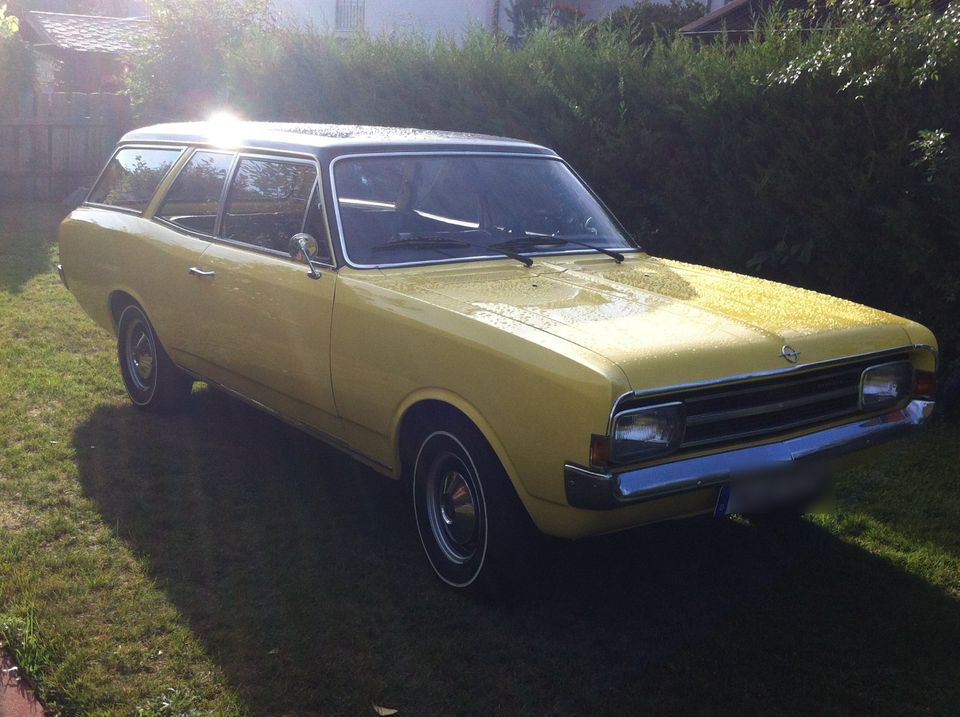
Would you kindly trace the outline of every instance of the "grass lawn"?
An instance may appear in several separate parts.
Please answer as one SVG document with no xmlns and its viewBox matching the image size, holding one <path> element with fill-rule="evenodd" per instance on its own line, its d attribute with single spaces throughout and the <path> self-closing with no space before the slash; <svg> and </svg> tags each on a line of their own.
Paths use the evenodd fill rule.
<svg viewBox="0 0 960 717">
<path fill-rule="evenodd" d="M 872 463 L 841 476 L 836 509 L 788 533 L 761 532 L 745 522 L 701 520 L 552 547 L 530 596 L 515 605 L 479 606 L 442 588 L 421 556 L 405 493 L 335 451 L 225 397 L 198 388 L 187 413 L 175 418 L 144 415 L 126 401 L 116 366 L 113 340 L 84 316 L 53 271 L 58 209 L 37 205 L 0 206 L 0 631 L 55 713 L 85 715 L 373 715 L 372 703 L 400 709 L 400 715 L 624 715 L 656 713 L 958 714 L 960 699 L 960 426 L 943 424 L 877 453 Z"/>
</svg>

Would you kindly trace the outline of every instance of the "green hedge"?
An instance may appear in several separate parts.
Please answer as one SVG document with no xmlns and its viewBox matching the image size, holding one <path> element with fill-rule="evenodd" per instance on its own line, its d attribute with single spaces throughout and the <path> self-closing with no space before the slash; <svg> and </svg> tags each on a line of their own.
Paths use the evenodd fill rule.
<svg viewBox="0 0 960 717">
<path fill-rule="evenodd" d="M 224 47 L 222 75 L 230 104 L 248 118 L 397 125 L 477 131 L 527 138 L 554 147 L 574 164 L 653 253 L 749 272 L 838 295 L 915 318 L 934 328 L 949 359 L 960 355 L 960 82 L 960 2 L 938 15 L 919 5 L 878 7 L 851 0 L 834 11 L 832 25 L 808 32 L 802 17 L 762 23 L 754 40 L 738 47 L 719 42 L 699 48 L 684 39 L 636 46 L 623 31 L 601 25 L 578 32 L 532 34 L 520 49 L 479 31 L 459 45 L 410 37 L 340 41 L 324 34 L 271 29 L 258 20 L 234 50 Z M 176 105 L 176 94 L 158 98 L 148 82 L 133 85 L 145 107 Z M 201 114 L 213 106 L 180 104 L 182 115 Z"/>
</svg>

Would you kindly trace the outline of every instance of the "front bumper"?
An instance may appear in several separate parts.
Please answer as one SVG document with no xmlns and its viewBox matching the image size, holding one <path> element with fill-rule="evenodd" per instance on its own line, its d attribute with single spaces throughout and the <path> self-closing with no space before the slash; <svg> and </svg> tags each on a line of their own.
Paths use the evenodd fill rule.
<svg viewBox="0 0 960 717">
<path fill-rule="evenodd" d="M 602 472 L 570 463 L 564 465 L 566 495 L 569 505 L 579 508 L 601 510 L 729 483 L 739 476 L 779 467 L 795 462 L 833 458 L 885 442 L 925 422 L 932 412 L 935 404 L 931 401 L 913 400 L 902 409 L 863 420 L 772 443 L 680 460 L 648 467 Z"/>
</svg>

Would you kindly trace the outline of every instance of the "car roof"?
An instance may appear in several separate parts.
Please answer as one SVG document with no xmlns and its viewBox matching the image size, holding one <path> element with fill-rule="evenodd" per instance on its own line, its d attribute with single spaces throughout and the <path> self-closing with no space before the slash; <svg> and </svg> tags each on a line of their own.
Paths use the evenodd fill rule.
<svg viewBox="0 0 960 717">
<path fill-rule="evenodd" d="M 369 151 L 452 151 L 460 150 L 532 153 L 554 155 L 552 150 L 535 144 L 515 139 L 478 134 L 418 129 L 355 125 L 279 123 L 239 121 L 209 121 L 159 124 L 134 130 L 122 136 L 121 143 L 168 142 L 190 144 L 217 145 L 230 148 L 249 147 L 335 156 L 341 154 Z"/>
</svg>

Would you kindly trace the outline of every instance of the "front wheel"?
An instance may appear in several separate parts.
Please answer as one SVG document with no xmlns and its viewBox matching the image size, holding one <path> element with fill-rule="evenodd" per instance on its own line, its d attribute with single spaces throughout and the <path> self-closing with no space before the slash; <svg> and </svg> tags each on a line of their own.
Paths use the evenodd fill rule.
<svg viewBox="0 0 960 717">
<path fill-rule="evenodd" d="M 142 409 L 158 411 L 171 410 L 181 406 L 189 395 L 193 382 L 192 378 L 175 366 L 158 341 L 152 326 L 141 308 L 133 303 L 123 309 L 118 324 L 118 358 L 121 374 L 128 394 L 135 405 Z"/>
<path fill-rule="evenodd" d="M 436 574 L 451 587 L 482 596 L 500 596 L 514 592 L 525 583 L 534 565 L 540 537 L 494 452 L 476 429 L 465 421 L 452 421 L 449 425 L 424 432 L 421 436 L 412 475 L 414 511 L 418 530 L 425 553 Z"/>
</svg>

